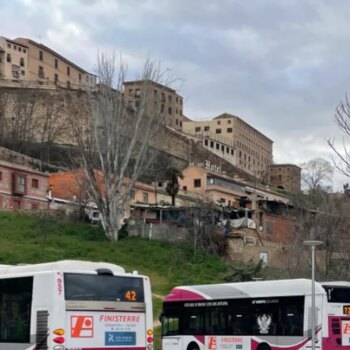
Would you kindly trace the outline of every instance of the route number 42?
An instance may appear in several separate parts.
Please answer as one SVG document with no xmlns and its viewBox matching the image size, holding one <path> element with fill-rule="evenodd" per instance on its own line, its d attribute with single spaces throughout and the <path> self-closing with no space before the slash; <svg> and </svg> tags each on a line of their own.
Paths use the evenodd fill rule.
<svg viewBox="0 0 350 350">
<path fill-rule="evenodd" d="M 127 291 L 124 296 L 125 296 L 125 299 L 129 301 L 136 301 L 136 292 L 134 291 Z"/>
</svg>

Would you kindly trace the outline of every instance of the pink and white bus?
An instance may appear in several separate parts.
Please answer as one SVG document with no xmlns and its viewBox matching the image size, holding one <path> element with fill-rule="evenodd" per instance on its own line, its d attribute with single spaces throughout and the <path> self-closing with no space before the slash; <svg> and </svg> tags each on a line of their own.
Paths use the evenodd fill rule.
<svg viewBox="0 0 350 350">
<path fill-rule="evenodd" d="M 0 350 L 149 350 L 153 349 L 153 332 L 152 301 L 149 277 L 127 272 L 121 267 L 113 264 L 81 261 L 59 261 L 50 263 L 18 266 L 0 265 Z"/>
<path fill-rule="evenodd" d="M 311 280 L 304 279 L 265 281 L 176 287 L 165 297 L 161 319 L 162 323 L 162 350 L 288 350 L 311 349 Z M 350 350 L 350 282 L 334 282 L 316 283 L 315 292 L 316 349 L 322 350 Z"/>
</svg>

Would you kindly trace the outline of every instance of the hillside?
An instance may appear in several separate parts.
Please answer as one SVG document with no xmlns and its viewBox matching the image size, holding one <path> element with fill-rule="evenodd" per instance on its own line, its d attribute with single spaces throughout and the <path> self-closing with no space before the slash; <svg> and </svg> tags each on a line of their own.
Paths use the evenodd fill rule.
<svg viewBox="0 0 350 350">
<path fill-rule="evenodd" d="M 106 240 L 101 229 L 84 223 L 65 221 L 57 221 L 51 218 L 27 215 L 19 213 L 0 212 L 0 264 L 35 263 L 66 259 L 76 259 L 112 262 L 123 266 L 128 271 L 136 270 L 151 277 L 153 294 L 160 296 L 166 295 L 173 286 L 181 284 L 210 283 L 223 281 L 223 275 L 227 272 L 227 267 L 223 259 L 203 254 L 193 255 L 192 251 L 187 247 L 171 245 L 165 242 L 135 238 L 126 238 L 117 243 L 112 243 Z M 156 319 L 161 306 L 161 297 L 154 297 L 155 317 Z"/>
</svg>

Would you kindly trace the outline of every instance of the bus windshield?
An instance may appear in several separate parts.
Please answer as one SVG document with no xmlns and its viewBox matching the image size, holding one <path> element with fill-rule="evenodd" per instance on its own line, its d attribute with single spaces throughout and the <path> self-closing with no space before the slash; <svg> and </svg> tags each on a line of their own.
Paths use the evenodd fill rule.
<svg viewBox="0 0 350 350">
<path fill-rule="evenodd" d="M 74 273 L 65 273 L 64 277 L 65 293 L 65 299 L 69 301 L 77 300 L 82 301 L 107 301 L 130 302 L 144 302 L 143 278 L 134 277 L 128 277 L 109 275 L 82 274 Z"/>
<path fill-rule="evenodd" d="M 324 286 L 325 289 L 327 293 L 327 296 L 328 302 L 333 303 L 350 303 L 350 288 L 348 287 L 328 286 Z"/>
</svg>

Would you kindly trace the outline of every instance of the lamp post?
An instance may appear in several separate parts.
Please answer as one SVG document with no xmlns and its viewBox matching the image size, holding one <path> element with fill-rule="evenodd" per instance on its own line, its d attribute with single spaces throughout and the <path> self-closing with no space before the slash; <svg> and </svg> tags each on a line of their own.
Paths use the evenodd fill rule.
<svg viewBox="0 0 350 350">
<path fill-rule="evenodd" d="M 316 341 L 315 332 L 315 251 L 316 247 L 324 243 L 322 241 L 312 240 L 307 240 L 303 242 L 304 245 L 309 246 L 311 247 L 312 271 L 312 283 L 311 298 L 312 302 L 311 311 L 311 318 L 312 338 L 312 350 L 315 350 L 315 339 Z"/>
</svg>

